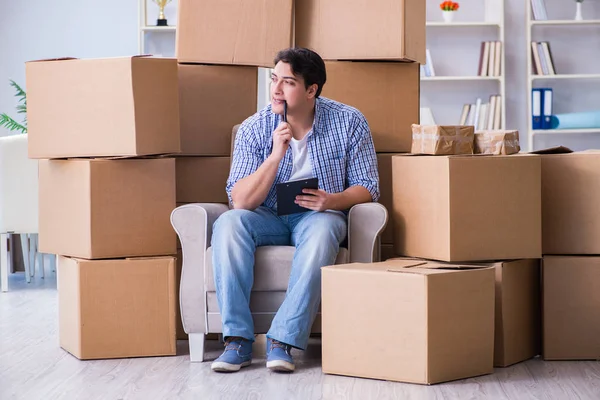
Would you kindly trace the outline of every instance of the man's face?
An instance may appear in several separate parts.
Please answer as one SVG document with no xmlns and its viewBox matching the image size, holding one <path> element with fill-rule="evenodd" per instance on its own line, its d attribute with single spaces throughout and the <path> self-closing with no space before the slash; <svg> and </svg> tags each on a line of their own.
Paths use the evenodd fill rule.
<svg viewBox="0 0 600 400">
<path fill-rule="evenodd" d="M 270 88 L 272 111 L 277 114 L 283 114 L 283 101 L 286 100 L 288 107 L 288 113 L 293 113 L 305 104 L 309 98 L 314 97 L 314 88 L 306 89 L 304 79 L 300 76 L 295 76 L 292 71 L 290 64 L 279 61 L 275 67 L 271 77 L 271 83 Z"/>
</svg>

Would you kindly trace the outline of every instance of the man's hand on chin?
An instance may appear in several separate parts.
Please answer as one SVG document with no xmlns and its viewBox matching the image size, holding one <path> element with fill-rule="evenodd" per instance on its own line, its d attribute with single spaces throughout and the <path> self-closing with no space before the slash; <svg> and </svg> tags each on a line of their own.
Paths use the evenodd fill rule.
<svg viewBox="0 0 600 400">
<path fill-rule="evenodd" d="M 295 203 L 301 206 L 311 210 L 318 211 L 324 211 L 331 208 L 331 197 L 332 195 L 320 189 L 310 189 L 306 188 L 302 191 L 307 195 L 298 195 L 296 198 Z"/>
</svg>

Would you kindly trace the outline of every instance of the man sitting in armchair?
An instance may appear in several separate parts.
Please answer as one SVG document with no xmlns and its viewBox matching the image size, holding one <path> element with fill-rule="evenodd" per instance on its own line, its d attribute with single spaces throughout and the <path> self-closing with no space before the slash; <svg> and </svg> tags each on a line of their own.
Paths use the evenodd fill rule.
<svg viewBox="0 0 600 400">
<path fill-rule="evenodd" d="M 321 267 L 334 264 L 341 244 L 347 236 L 347 211 L 356 204 L 377 201 L 379 197 L 378 170 L 373 140 L 366 119 L 357 109 L 319 96 L 327 79 L 325 64 L 317 53 L 303 48 L 290 48 L 279 52 L 274 61 L 275 66 L 271 79 L 271 104 L 242 122 L 235 140 L 232 164 L 226 191 L 233 208 L 219 217 L 214 225 L 212 239 L 214 276 L 218 302 L 222 319 L 225 350 L 211 365 L 212 370 L 223 372 L 237 371 L 251 363 L 254 337 L 253 321 L 249 304 L 252 286 L 255 250 L 258 246 L 277 245 L 292 245 L 296 248 L 285 299 L 275 316 L 267 335 L 267 368 L 276 371 L 293 372 L 295 367 L 290 348 L 304 350 L 321 300 Z M 303 189 L 303 194 L 296 197 L 295 202 L 307 211 L 281 216 L 277 212 L 276 184 L 313 177 L 318 177 L 319 189 Z"/>
</svg>

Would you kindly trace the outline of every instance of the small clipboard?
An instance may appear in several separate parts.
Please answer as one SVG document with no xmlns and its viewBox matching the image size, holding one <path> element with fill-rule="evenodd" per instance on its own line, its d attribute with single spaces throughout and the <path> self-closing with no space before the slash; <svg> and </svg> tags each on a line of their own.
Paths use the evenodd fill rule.
<svg viewBox="0 0 600 400">
<path fill-rule="evenodd" d="M 308 178 L 299 180 L 281 183 L 276 185 L 277 203 L 277 215 L 281 216 L 290 214 L 306 212 L 310 210 L 295 203 L 296 196 L 304 194 L 301 191 L 306 188 L 314 189 L 318 189 L 318 178 Z"/>
</svg>

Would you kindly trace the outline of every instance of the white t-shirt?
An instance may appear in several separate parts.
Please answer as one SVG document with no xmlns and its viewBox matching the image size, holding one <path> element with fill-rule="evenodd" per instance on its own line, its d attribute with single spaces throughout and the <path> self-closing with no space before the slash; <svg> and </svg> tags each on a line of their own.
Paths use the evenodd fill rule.
<svg viewBox="0 0 600 400">
<path fill-rule="evenodd" d="M 308 151 L 307 143 L 308 133 L 303 139 L 299 140 L 292 138 L 290 144 L 292 151 L 293 166 L 291 175 L 289 180 L 292 181 L 309 178 L 313 177 L 312 165 Z"/>
</svg>

